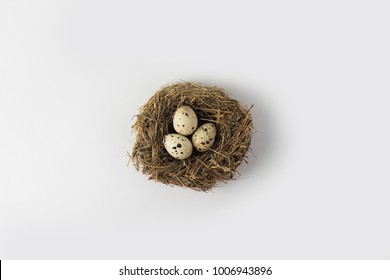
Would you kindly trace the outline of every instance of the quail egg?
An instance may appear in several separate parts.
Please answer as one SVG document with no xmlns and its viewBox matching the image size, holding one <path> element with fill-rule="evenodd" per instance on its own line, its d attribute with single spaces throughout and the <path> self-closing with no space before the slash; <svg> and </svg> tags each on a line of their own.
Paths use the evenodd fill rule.
<svg viewBox="0 0 390 280">
<path fill-rule="evenodd" d="M 193 147 L 191 142 L 187 137 L 177 134 L 173 133 L 164 136 L 164 144 L 165 148 L 172 157 L 182 160 L 187 158 L 191 156 L 193 149 Z"/>
<path fill-rule="evenodd" d="M 196 150 L 200 152 L 204 152 L 211 148 L 215 141 L 216 135 L 216 126 L 212 123 L 206 123 L 204 124 L 198 128 L 192 136 L 192 143 Z"/>
<path fill-rule="evenodd" d="M 193 109 L 188 106 L 183 106 L 178 108 L 174 114 L 173 119 L 173 126 L 176 132 L 182 135 L 188 136 L 189 135 L 193 134 L 197 128 L 198 123 L 198 119 Z"/>
</svg>

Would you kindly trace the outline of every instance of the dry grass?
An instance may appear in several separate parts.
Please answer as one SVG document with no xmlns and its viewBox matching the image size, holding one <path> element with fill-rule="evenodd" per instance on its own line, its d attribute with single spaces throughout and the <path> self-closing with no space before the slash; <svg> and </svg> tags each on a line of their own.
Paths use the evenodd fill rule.
<svg viewBox="0 0 390 280">
<path fill-rule="evenodd" d="M 141 109 L 133 128 L 137 134 L 130 158 L 136 169 L 141 171 L 151 179 L 165 184 L 186 187 L 199 191 L 209 191 L 219 182 L 225 182 L 235 177 L 237 168 L 242 161 L 246 161 L 246 153 L 250 147 L 253 125 L 250 109 L 242 106 L 238 101 L 230 98 L 223 89 L 216 87 L 208 87 L 201 84 L 188 82 L 182 82 L 166 86 L 157 91 Z M 178 160 L 169 155 L 163 144 L 164 135 L 174 132 L 172 121 L 175 110 L 179 107 L 185 105 L 190 106 L 197 114 L 199 121 L 199 126 L 206 122 L 211 122 L 215 124 L 217 129 L 217 135 L 215 143 L 207 152 L 201 153 L 194 150 L 193 154 L 186 160 Z"/>
</svg>

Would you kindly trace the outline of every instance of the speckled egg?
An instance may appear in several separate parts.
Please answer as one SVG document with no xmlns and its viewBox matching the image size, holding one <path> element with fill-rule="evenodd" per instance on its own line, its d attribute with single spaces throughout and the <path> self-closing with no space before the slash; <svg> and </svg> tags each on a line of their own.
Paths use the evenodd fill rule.
<svg viewBox="0 0 390 280">
<path fill-rule="evenodd" d="M 216 135 L 216 128 L 214 124 L 212 123 L 206 123 L 204 124 L 198 128 L 192 136 L 192 143 L 197 151 L 202 152 L 204 152 L 211 148 L 215 141 Z"/>
<path fill-rule="evenodd" d="M 173 119 L 173 126 L 176 132 L 182 135 L 183 135 L 187 136 L 192 134 L 196 131 L 198 123 L 198 119 L 193 109 L 188 106 L 183 106 L 178 108 L 174 114 Z"/>
<path fill-rule="evenodd" d="M 169 154 L 174 158 L 182 160 L 187 158 L 191 156 L 193 149 L 192 143 L 191 142 L 187 137 L 177 134 L 172 133 L 165 136 L 164 137 L 164 145 Z"/>
</svg>

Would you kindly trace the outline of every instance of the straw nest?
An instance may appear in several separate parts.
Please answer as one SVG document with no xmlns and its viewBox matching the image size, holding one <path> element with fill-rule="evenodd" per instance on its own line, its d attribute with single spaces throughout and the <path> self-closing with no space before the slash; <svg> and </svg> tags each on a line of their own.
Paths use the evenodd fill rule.
<svg viewBox="0 0 390 280">
<path fill-rule="evenodd" d="M 224 90 L 218 87 L 209 87 L 201 84 L 188 82 L 180 82 L 163 87 L 154 94 L 140 110 L 133 127 L 136 134 L 136 138 L 130 158 L 136 169 L 141 171 L 151 179 L 165 184 L 186 187 L 199 191 L 209 191 L 219 182 L 224 182 L 234 178 L 237 173 L 237 168 L 242 161 L 246 162 L 246 154 L 250 147 L 253 125 L 250 109 L 241 105 L 238 101 L 230 98 Z M 191 156 L 184 160 L 175 159 L 166 150 L 163 143 L 163 139 L 166 134 L 175 133 L 172 123 L 174 114 L 177 108 L 187 105 L 191 107 L 198 117 L 199 126 L 207 122 L 215 123 L 217 130 L 217 135 L 214 144 L 208 151 L 201 153 L 194 150 Z"/>
</svg>

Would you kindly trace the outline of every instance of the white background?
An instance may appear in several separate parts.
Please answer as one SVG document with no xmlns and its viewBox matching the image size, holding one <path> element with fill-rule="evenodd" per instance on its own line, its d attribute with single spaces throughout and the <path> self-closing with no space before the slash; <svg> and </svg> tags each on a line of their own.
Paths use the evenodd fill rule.
<svg viewBox="0 0 390 280">
<path fill-rule="evenodd" d="M 31 1 L 1 0 L 0 8 L 0 259 L 343 259 L 390 259 L 390 133 L 389 129 L 390 75 L 389 5 L 387 1 L 60 1 Z M 132 150 L 130 128 L 139 109 L 161 85 L 180 80 L 194 81 L 223 87 L 244 104 L 254 104 L 253 115 L 258 132 L 254 135 L 250 163 L 240 168 L 241 177 L 206 194 L 152 182 L 128 165 L 126 152 Z"/>
</svg>

